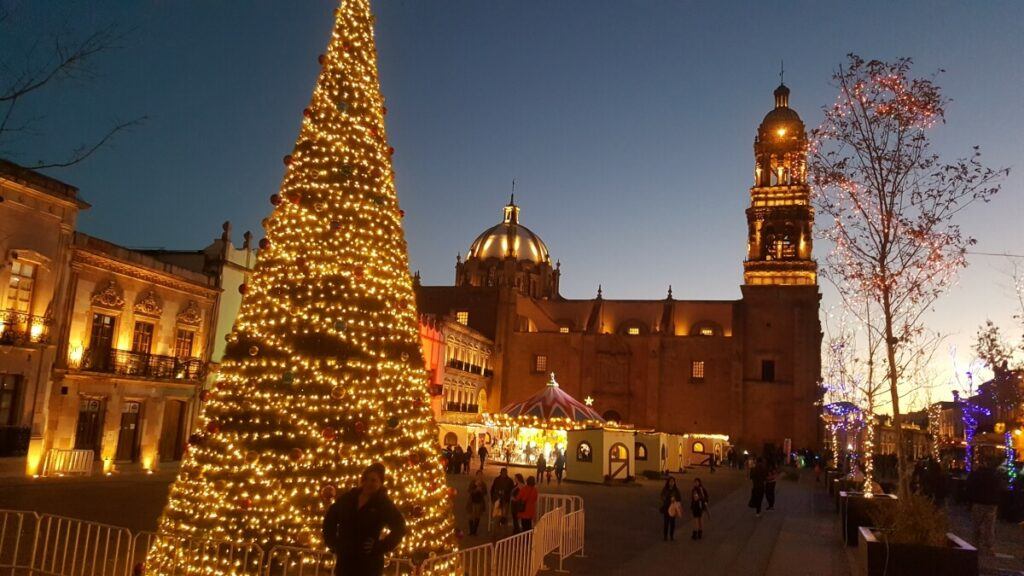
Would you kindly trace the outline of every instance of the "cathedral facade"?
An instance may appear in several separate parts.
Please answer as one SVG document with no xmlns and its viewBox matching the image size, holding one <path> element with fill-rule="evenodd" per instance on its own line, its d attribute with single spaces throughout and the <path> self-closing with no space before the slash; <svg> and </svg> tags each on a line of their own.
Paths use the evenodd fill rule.
<svg viewBox="0 0 1024 576">
<path fill-rule="evenodd" d="M 491 343 L 487 377 L 469 395 L 480 412 L 495 412 L 538 391 L 554 371 L 562 388 L 576 398 L 592 400 L 593 407 L 607 419 L 670 433 L 727 434 L 734 445 L 757 452 L 766 447 L 819 448 L 818 412 L 821 334 L 816 264 L 812 252 L 813 212 L 806 172 L 807 136 L 799 115 L 788 106 L 789 89 L 781 84 L 775 92 L 775 105 L 759 126 L 754 143 L 754 179 L 747 211 L 748 245 L 740 300 L 676 300 L 671 293 L 656 300 L 606 300 L 599 289 L 594 299 L 567 299 L 559 294 L 560 271 L 540 237 L 520 222 L 520 209 L 513 200 L 504 207 L 502 221 L 475 238 L 465 259 L 458 259 L 454 286 L 417 286 L 418 309 L 427 317 L 459 324 Z M 458 362 L 443 363 L 450 372 L 458 372 Z"/>
</svg>

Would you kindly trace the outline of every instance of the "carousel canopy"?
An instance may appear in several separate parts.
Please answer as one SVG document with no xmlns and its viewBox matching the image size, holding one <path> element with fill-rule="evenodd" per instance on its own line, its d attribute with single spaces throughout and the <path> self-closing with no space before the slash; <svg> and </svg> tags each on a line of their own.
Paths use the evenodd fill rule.
<svg viewBox="0 0 1024 576">
<path fill-rule="evenodd" d="M 603 418 L 591 408 L 578 401 L 560 388 L 555 378 L 555 374 L 551 372 L 551 377 L 545 389 L 526 400 L 522 402 L 513 404 L 503 409 L 503 414 L 513 418 L 526 416 L 546 420 L 562 418 L 578 422 L 594 421 L 599 422 L 604 422 Z"/>
</svg>

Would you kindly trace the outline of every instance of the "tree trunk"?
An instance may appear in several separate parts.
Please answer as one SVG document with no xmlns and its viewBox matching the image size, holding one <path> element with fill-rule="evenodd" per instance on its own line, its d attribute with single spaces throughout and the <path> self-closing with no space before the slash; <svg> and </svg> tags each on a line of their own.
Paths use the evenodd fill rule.
<svg viewBox="0 0 1024 576">
<path fill-rule="evenodd" d="M 899 340 L 893 335 L 893 321 L 889 288 L 885 287 L 882 291 L 882 307 L 885 320 L 886 348 L 888 367 L 888 375 L 893 415 L 893 424 L 896 441 L 898 487 L 897 494 L 900 499 L 905 499 L 910 493 L 905 450 L 903 439 L 902 424 L 903 419 L 900 409 L 899 401 L 898 378 L 896 359 L 896 350 Z"/>
</svg>

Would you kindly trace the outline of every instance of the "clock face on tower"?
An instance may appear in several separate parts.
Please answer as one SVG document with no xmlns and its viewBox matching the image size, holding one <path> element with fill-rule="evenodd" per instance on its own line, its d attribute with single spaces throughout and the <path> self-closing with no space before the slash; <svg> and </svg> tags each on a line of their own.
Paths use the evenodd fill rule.
<svg viewBox="0 0 1024 576">
<path fill-rule="evenodd" d="M 751 204 L 747 210 L 748 232 L 748 251 L 744 266 L 744 284 L 749 285 L 816 285 L 817 269 L 812 253 L 813 208 L 809 204 L 810 189 L 807 183 L 806 162 L 808 144 L 804 125 L 798 114 L 789 107 L 789 88 L 782 84 L 774 91 L 775 107 L 763 119 L 754 142 L 755 158 L 754 184 L 750 190 Z"/>
</svg>

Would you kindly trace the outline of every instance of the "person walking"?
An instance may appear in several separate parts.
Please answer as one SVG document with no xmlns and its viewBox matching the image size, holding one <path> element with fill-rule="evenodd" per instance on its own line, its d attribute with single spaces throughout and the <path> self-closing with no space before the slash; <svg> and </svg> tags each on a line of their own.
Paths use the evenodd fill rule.
<svg viewBox="0 0 1024 576">
<path fill-rule="evenodd" d="M 515 484 L 508 474 L 508 468 L 502 467 L 498 475 L 492 483 L 490 490 L 490 494 L 491 506 L 495 507 L 492 511 L 492 516 L 497 519 L 499 526 L 503 526 L 508 523 L 509 516 L 511 511 L 510 504 Z"/>
<path fill-rule="evenodd" d="M 536 463 L 536 477 L 538 485 L 543 479 L 547 469 L 547 461 L 542 451 L 538 456 Z"/>
<path fill-rule="evenodd" d="M 993 550 L 995 523 L 999 504 L 1003 489 L 1002 482 L 995 466 L 990 463 L 984 463 L 971 471 L 966 480 L 966 495 L 970 504 L 975 544 L 981 554 L 991 554 Z"/>
<path fill-rule="evenodd" d="M 756 517 L 760 517 L 762 505 L 765 494 L 765 487 L 767 476 L 767 472 L 763 458 L 758 458 L 755 464 L 750 471 L 749 476 L 752 483 L 749 507 L 754 508 L 756 512 Z"/>
<path fill-rule="evenodd" d="M 469 514 L 469 536 L 477 535 L 482 517 L 486 510 L 487 486 L 481 471 L 477 471 L 475 477 L 471 481 L 467 491 L 468 495 L 467 510 Z"/>
<path fill-rule="evenodd" d="M 484 467 L 488 454 L 488 450 L 486 446 L 482 442 L 478 450 L 478 454 L 480 465 L 479 470 L 482 471 Z"/>
<path fill-rule="evenodd" d="M 659 510 L 663 517 L 663 541 L 674 540 L 674 535 L 677 516 L 673 516 L 673 504 L 681 502 L 681 494 L 676 484 L 675 478 L 671 476 L 667 478 L 660 495 L 660 503 Z"/>
<path fill-rule="evenodd" d="M 693 486 L 691 490 L 690 507 L 691 513 L 694 519 L 694 528 L 692 536 L 693 540 L 702 539 L 703 535 L 703 517 L 707 511 L 709 499 L 708 492 L 703 486 L 702 482 L 699 478 L 695 478 L 693 482 Z"/>
<path fill-rule="evenodd" d="M 557 480 L 557 484 L 560 485 L 562 481 L 566 463 L 565 454 L 560 450 L 556 449 L 556 453 L 554 465 L 554 472 Z"/>
<path fill-rule="evenodd" d="M 514 477 L 514 485 L 511 494 L 511 512 L 513 529 L 513 533 L 518 533 L 521 531 L 520 515 L 522 508 L 522 503 L 519 498 L 519 494 L 522 488 L 525 487 L 525 481 L 523 475 L 517 473 Z"/>
<path fill-rule="evenodd" d="M 536 514 L 538 495 L 538 491 L 536 487 L 537 482 L 535 477 L 531 476 L 527 478 L 525 485 L 520 486 L 516 497 L 519 502 L 519 509 L 518 518 L 521 531 L 527 531 L 531 530 Z M 517 479 L 521 477 L 517 474 Z"/>
<path fill-rule="evenodd" d="M 362 474 L 360 486 L 345 493 L 329 507 L 323 521 L 322 531 L 325 546 L 340 559 L 335 564 L 335 576 L 381 576 L 384 568 L 384 556 L 398 546 L 406 533 L 406 525 L 401 513 L 384 490 L 385 469 L 382 464 L 376 463 L 367 467 Z M 385 528 L 389 532 L 382 538 Z"/>
<path fill-rule="evenodd" d="M 460 444 L 456 444 L 456 445 L 453 451 L 452 462 L 451 468 L 453 473 L 459 474 L 462 472 L 463 464 L 463 459 L 465 454 Z"/>
<path fill-rule="evenodd" d="M 779 471 L 776 465 L 774 463 L 768 467 L 765 482 L 765 495 L 767 502 L 767 511 L 773 511 L 775 505 L 776 485 L 779 475 Z"/>
</svg>

